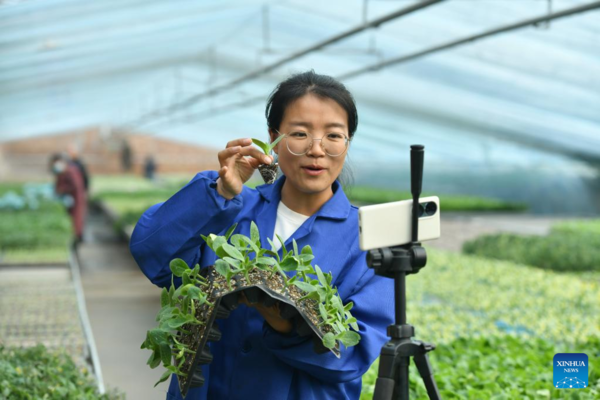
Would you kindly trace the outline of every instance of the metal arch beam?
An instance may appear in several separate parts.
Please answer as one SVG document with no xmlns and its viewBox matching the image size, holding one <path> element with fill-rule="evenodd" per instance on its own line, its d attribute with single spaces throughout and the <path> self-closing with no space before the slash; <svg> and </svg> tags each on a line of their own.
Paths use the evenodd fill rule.
<svg viewBox="0 0 600 400">
<path fill-rule="evenodd" d="M 132 121 L 129 125 L 139 126 L 142 125 L 150 120 L 158 118 L 172 112 L 189 107 L 204 98 L 213 96 L 219 93 L 230 89 L 246 81 L 254 79 L 279 67 L 301 57 L 344 39 L 357 34 L 371 28 L 375 28 L 387 22 L 438 3 L 445 0 L 423 0 L 423 1 L 389 14 L 377 19 L 358 26 L 293 54 L 267 66 L 251 72 L 241 77 L 222 85 L 216 87 L 205 92 L 194 95 L 180 102 L 171 105 L 163 110 L 157 110 L 140 117 L 137 121 Z"/>
<path fill-rule="evenodd" d="M 407 55 L 398 57 L 344 74 L 338 77 L 339 80 L 349 79 L 368 72 L 374 72 L 384 68 L 416 59 L 431 54 L 458 46 L 476 41 L 484 38 L 538 24 L 593 10 L 600 8 L 600 0 L 595 2 L 546 15 L 503 26 L 474 35 L 452 41 L 417 52 Z"/>
</svg>

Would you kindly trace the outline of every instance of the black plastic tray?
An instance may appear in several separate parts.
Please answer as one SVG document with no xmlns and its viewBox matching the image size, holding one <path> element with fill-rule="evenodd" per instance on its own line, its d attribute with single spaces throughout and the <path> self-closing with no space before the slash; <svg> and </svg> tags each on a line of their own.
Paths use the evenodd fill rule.
<svg viewBox="0 0 600 400">
<path fill-rule="evenodd" d="M 216 341 L 220 339 L 221 334 L 214 322 L 216 318 L 227 318 L 232 310 L 238 307 L 240 293 L 244 293 L 249 303 L 262 303 L 266 306 L 270 306 L 279 301 L 281 316 L 286 319 L 291 319 L 295 330 L 301 336 L 312 336 L 313 348 L 316 353 L 321 354 L 331 351 L 336 357 L 340 358 L 340 352 L 338 344 L 333 348 L 329 349 L 323 345 L 322 340 L 324 333 L 312 322 L 301 308 L 297 306 L 293 299 L 268 287 L 266 283 L 257 283 L 247 286 L 241 286 L 239 274 L 232 282 L 233 290 L 226 288 L 217 288 L 214 283 L 217 273 L 212 266 L 203 270 L 203 274 L 209 280 L 208 295 L 209 300 L 215 306 L 207 317 L 208 306 L 204 305 L 197 310 L 197 316 L 206 320 L 206 325 L 201 337 L 194 343 L 198 343 L 193 356 L 193 360 L 190 365 L 189 371 L 182 371 L 187 373 L 187 377 L 179 377 L 179 387 L 184 399 L 190 388 L 203 386 L 204 382 L 201 370 L 201 365 L 208 364 L 213 360 L 207 345 L 207 341 Z"/>
</svg>

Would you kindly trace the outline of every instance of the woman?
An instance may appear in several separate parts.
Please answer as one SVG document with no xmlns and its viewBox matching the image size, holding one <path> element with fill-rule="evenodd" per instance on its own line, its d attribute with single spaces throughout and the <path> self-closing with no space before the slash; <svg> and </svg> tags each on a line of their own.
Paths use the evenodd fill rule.
<svg viewBox="0 0 600 400">
<path fill-rule="evenodd" d="M 354 302 L 353 314 L 359 321 L 361 342 L 356 346 L 343 350 L 340 360 L 330 353 L 320 355 L 313 352 L 312 341 L 295 333 L 290 322 L 280 317 L 277 305 L 268 309 L 258 304 L 251 307 L 239 306 L 226 320 L 218 320 L 223 335 L 221 341 L 210 343 L 214 360 L 202 370 L 207 382 L 202 388 L 191 389 L 186 399 L 359 399 L 361 390 L 361 378 L 375 359 L 386 339 L 385 328 L 392 323 L 393 294 L 391 281 L 377 276 L 366 265 L 365 254 L 358 247 L 358 212 L 350 204 L 337 180 L 342 170 L 349 144 L 357 128 L 357 114 L 353 98 L 343 85 L 332 78 L 311 71 L 293 76 L 281 83 L 270 96 L 266 110 L 270 138 L 272 142 L 280 135 L 286 135 L 274 148 L 283 175 L 273 184 L 250 189 L 244 185 L 260 164 L 271 164 L 272 158 L 253 146 L 250 139 L 233 140 L 218 154 L 221 170 L 201 173 L 168 201 L 150 208 L 138 222 L 131 241 L 132 254 L 150 280 L 158 286 L 166 286 L 172 281 L 168 263 L 177 256 L 192 265 L 198 263 L 203 267 L 214 264 L 215 255 L 203 242 L 199 235 L 221 234 L 234 223 L 238 223 L 237 231 L 248 236 L 251 221 L 255 221 L 260 231 L 262 244 L 279 234 L 286 242 L 286 248 L 295 238 L 300 249 L 309 243 L 315 255 L 314 263 L 333 274 L 334 281 L 344 302 Z M 174 375 L 167 395 L 167 399 L 182 399 Z"/>
</svg>

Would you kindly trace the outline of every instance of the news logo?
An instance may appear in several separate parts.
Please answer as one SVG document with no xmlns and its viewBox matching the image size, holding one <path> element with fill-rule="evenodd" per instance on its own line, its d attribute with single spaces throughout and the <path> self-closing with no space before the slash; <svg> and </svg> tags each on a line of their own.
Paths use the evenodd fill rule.
<svg viewBox="0 0 600 400">
<path fill-rule="evenodd" d="M 553 366 L 554 387 L 557 388 L 571 389 L 586 388 L 588 387 L 588 356 L 583 353 L 558 353 L 554 355 Z"/>
</svg>

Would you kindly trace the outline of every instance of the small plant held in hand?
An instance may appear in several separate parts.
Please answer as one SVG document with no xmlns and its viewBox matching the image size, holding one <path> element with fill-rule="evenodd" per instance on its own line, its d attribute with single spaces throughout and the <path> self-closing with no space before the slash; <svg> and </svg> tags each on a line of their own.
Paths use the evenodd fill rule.
<svg viewBox="0 0 600 400">
<path fill-rule="evenodd" d="M 271 165 L 261 164 L 258 168 L 265 183 L 270 184 L 274 183 L 276 179 L 277 173 L 278 163 L 274 162 Z M 270 155 L 272 150 L 285 136 L 281 135 L 275 140 L 269 144 L 265 143 L 258 139 L 253 138 L 252 140 L 254 144 L 261 148 L 266 155 Z"/>
</svg>

